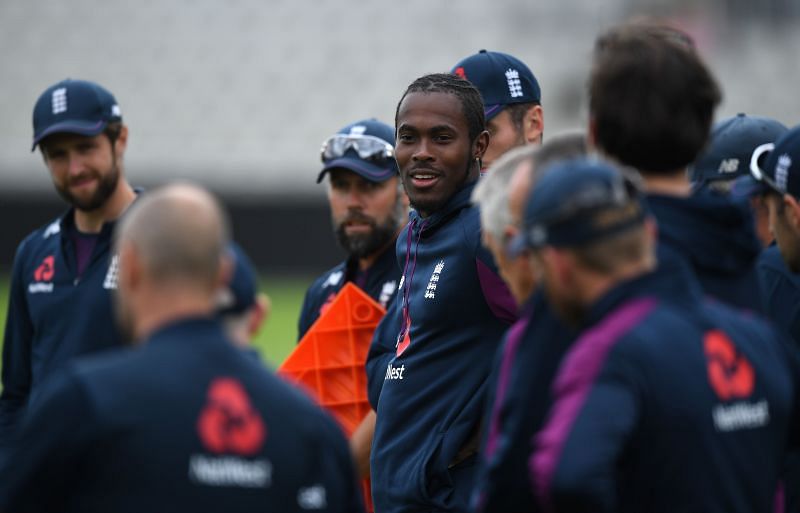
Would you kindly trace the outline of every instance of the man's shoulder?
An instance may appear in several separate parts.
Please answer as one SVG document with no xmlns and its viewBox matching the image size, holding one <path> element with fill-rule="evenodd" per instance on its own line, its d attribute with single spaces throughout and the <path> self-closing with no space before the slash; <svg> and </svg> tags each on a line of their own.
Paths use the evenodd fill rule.
<svg viewBox="0 0 800 513">
<path fill-rule="evenodd" d="M 62 217 L 60 216 L 39 227 L 27 235 L 21 242 L 18 247 L 18 253 L 34 251 L 39 248 L 46 247 L 57 247 L 59 243 L 60 237 L 62 230 Z"/>
<path fill-rule="evenodd" d="M 318 293 L 329 290 L 332 291 L 337 291 L 342 287 L 345 281 L 346 267 L 346 262 L 341 262 L 334 267 L 326 271 L 316 278 L 308 288 L 308 293 Z"/>
</svg>

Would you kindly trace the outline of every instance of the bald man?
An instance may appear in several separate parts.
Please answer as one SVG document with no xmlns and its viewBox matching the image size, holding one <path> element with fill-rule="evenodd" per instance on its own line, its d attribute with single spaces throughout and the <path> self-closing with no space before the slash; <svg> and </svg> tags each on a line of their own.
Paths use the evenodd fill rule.
<svg viewBox="0 0 800 513">
<path fill-rule="evenodd" d="M 34 399 L 23 423 L 17 451 L 1 481 L 0 508 L 4 511 L 258 511 L 361 511 L 360 497 L 346 442 L 335 423 L 299 393 L 277 379 L 230 341 L 215 313 L 218 291 L 229 275 L 227 220 L 219 205 L 208 193 L 189 185 L 173 185 L 149 194 L 135 204 L 119 225 L 115 243 L 119 258 L 119 292 L 116 303 L 120 322 L 137 346 L 133 349 L 77 360 L 46 384 Z"/>
</svg>

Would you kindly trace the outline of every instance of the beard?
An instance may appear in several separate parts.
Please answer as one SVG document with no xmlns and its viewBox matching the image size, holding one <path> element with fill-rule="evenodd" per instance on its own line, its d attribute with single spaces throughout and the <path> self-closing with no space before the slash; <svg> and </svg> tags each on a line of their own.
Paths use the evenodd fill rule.
<svg viewBox="0 0 800 513">
<path fill-rule="evenodd" d="M 357 258 L 364 258 L 374 254 L 387 246 L 390 242 L 394 240 L 400 227 L 405 209 L 398 193 L 398 198 L 390 215 L 382 223 L 378 223 L 375 219 L 357 212 L 350 213 L 343 220 L 338 222 L 334 220 L 334 230 L 339 245 L 346 251 L 349 256 Z M 368 233 L 363 234 L 347 235 L 345 228 L 348 222 L 356 222 L 366 224 L 371 228 Z"/>
<path fill-rule="evenodd" d="M 112 161 L 111 169 L 107 173 L 98 176 L 98 173 L 90 172 L 98 178 L 96 188 L 92 195 L 84 198 L 78 197 L 70 192 L 69 181 L 65 184 L 56 184 L 56 189 L 59 195 L 68 203 L 78 210 L 85 211 L 92 211 L 102 207 L 114 192 L 118 185 L 120 173 L 115 157 Z"/>
</svg>

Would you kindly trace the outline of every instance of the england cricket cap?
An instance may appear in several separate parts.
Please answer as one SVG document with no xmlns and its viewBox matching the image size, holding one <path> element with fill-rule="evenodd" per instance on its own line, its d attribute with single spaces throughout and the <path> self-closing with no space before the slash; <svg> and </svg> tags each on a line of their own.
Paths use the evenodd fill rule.
<svg viewBox="0 0 800 513">
<path fill-rule="evenodd" d="M 110 122 L 122 120 L 121 110 L 115 98 L 108 90 L 97 84 L 89 81 L 66 79 L 46 89 L 37 100 L 33 112 L 33 126 L 34 130 L 32 152 L 44 137 L 56 133 L 72 133 L 87 136 L 94 136 L 102 132 Z"/>
<path fill-rule="evenodd" d="M 720 180 L 733 180 L 741 176 L 750 175 L 749 165 L 752 153 L 758 146 L 775 141 L 788 130 L 784 125 L 774 119 L 751 116 L 741 113 L 733 117 L 718 122 L 714 127 L 711 134 L 710 143 L 702 155 L 698 158 L 690 169 L 690 181 L 699 184 Z"/>
<path fill-rule="evenodd" d="M 217 299 L 217 314 L 221 316 L 238 314 L 243 313 L 249 309 L 255 304 L 257 293 L 257 277 L 252 263 L 244 251 L 236 243 L 231 243 L 228 248 L 228 252 L 233 264 L 232 274 L 228 283 L 219 293 Z"/>
<path fill-rule="evenodd" d="M 754 178 L 773 190 L 781 194 L 788 194 L 800 199 L 800 124 L 788 131 L 773 143 L 766 143 L 755 150 L 751 159 L 751 173 Z M 763 161 L 763 167 L 758 163 Z"/>
<path fill-rule="evenodd" d="M 515 57 L 505 53 L 481 50 L 476 54 L 467 57 L 454 66 L 451 73 L 466 79 L 474 85 L 479 91 L 484 103 L 485 116 L 487 121 L 501 112 L 503 108 L 510 104 L 521 103 L 541 103 L 541 92 L 539 84 L 531 70 L 521 61 Z"/>
<path fill-rule="evenodd" d="M 349 170 L 372 182 L 383 182 L 398 175 L 399 171 L 394 152 L 395 137 L 394 128 L 373 118 L 355 122 L 346 126 L 325 141 L 322 146 L 322 156 L 323 168 L 317 177 L 317 184 L 322 181 L 326 173 L 333 169 L 341 168 Z"/>
<path fill-rule="evenodd" d="M 594 158 L 581 158 L 557 162 L 545 169 L 542 177 L 538 179 L 527 199 L 522 231 L 511 242 L 507 252 L 512 255 L 518 255 L 524 248 L 538 248 L 546 246 L 563 247 L 580 246 L 626 230 L 642 224 L 647 214 L 641 191 L 633 177 L 625 174 L 613 165 Z"/>
</svg>

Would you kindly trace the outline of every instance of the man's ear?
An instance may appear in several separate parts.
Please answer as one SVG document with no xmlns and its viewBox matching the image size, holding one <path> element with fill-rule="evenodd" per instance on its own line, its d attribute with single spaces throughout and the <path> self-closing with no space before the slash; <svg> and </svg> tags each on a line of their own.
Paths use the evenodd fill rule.
<svg viewBox="0 0 800 513">
<path fill-rule="evenodd" d="M 252 341 L 258 333 L 263 325 L 269 318 L 271 311 L 271 300 L 265 293 L 259 293 L 254 304 L 251 308 L 251 313 L 248 322 L 247 331 L 248 329 L 248 338 Z"/>
<path fill-rule="evenodd" d="M 597 128 L 596 119 L 590 116 L 587 127 L 587 136 L 586 143 L 589 148 L 597 152 L 596 141 L 596 134 Z"/>
<path fill-rule="evenodd" d="M 127 147 L 128 135 L 128 126 L 123 124 L 120 129 L 120 132 L 114 144 L 114 150 L 116 154 L 116 159 L 121 160 Z"/>
<path fill-rule="evenodd" d="M 488 131 L 484 130 L 477 136 L 473 146 L 473 159 L 482 159 L 488 147 L 490 139 L 490 135 Z"/>
<path fill-rule="evenodd" d="M 800 234 L 800 205 L 797 200 L 791 194 L 784 194 L 783 197 L 784 209 L 787 221 L 796 233 Z"/>
<path fill-rule="evenodd" d="M 541 105 L 534 105 L 527 111 L 523 119 L 523 135 L 524 139 L 527 144 L 541 142 L 544 129 L 544 124 L 543 109 Z"/>
</svg>

